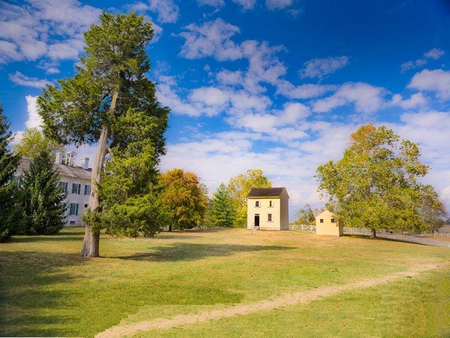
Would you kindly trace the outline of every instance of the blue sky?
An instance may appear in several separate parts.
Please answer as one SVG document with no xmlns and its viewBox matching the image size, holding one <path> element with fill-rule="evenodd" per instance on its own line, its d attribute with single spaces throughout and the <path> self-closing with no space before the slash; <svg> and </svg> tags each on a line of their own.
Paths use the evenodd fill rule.
<svg viewBox="0 0 450 338">
<path fill-rule="evenodd" d="M 152 65 L 149 77 L 157 83 L 158 100 L 172 109 L 167 134 L 167 154 L 161 160 L 161 170 L 179 168 L 196 173 L 213 193 L 220 183 L 250 169 L 261 168 L 275 186 L 285 186 L 290 196 L 291 213 L 306 203 L 322 207 L 314 177 L 316 168 L 329 160 L 338 160 L 349 143 L 349 135 L 364 124 L 386 125 L 402 137 L 418 143 L 422 152 L 422 160 L 432 168 L 425 182 L 434 185 L 446 205 L 450 206 L 450 36 L 450 2 L 446 0 L 344 0 L 188 0 L 106 1 L 7 0 L 0 3 L 0 100 L 18 141 L 23 130 L 40 124 L 34 101 L 45 84 L 73 76 L 75 66 L 83 52 L 83 34 L 104 10 L 111 13 L 137 11 L 154 24 L 155 37 L 148 49 Z M 88 156 L 93 159 L 95 148 L 83 147 L 76 150 L 79 157 Z"/>
</svg>

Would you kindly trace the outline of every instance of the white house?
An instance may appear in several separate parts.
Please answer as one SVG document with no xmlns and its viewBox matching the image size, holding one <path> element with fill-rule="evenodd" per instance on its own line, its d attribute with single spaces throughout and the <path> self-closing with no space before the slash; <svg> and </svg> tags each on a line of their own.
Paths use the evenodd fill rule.
<svg viewBox="0 0 450 338">
<path fill-rule="evenodd" d="M 67 201 L 68 206 L 66 220 L 66 226 L 81 226 L 83 223 L 81 218 L 87 210 L 89 200 L 89 196 L 91 192 L 91 171 L 88 167 L 89 163 L 89 158 L 82 158 L 80 161 L 80 166 L 74 166 L 73 157 L 66 157 L 66 161 L 64 162 L 69 164 L 63 164 L 63 157 L 58 154 L 55 161 L 54 168 L 58 170 L 60 175 L 60 184 L 67 193 Z M 29 169 L 32 159 L 23 157 L 16 172 L 15 176 L 19 183 L 21 174 Z"/>
<path fill-rule="evenodd" d="M 276 230 L 289 230 L 289 197 L 286 189 L 282 187 L 277 188 L 253 188 L 247 196 L 247 204 L 248 208 L 247 213 L 247 229 Z"/>
</svg>

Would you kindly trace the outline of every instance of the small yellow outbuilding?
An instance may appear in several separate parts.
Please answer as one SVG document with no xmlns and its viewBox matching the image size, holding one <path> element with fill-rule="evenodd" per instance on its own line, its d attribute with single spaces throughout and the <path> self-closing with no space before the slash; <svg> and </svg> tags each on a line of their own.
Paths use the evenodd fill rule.
<svg viewBox="0 0 450 338">
<path fill-rule="evenodd" d="M 327 210 L 326 210 L 314 218 L 316 219 L 316 234 L 318 235 L 343 236 L 343 227 L 339 221 L 339 217 L 335 214 Z"/>
</svg>

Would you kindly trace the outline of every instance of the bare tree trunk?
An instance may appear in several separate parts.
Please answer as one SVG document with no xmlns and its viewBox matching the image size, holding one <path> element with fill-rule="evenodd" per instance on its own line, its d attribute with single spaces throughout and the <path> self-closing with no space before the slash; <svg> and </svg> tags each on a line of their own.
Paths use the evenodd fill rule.
<svg viewBox="0 0 450 338">
<path fill-rule="evenodd" d="M 370 238 L 376 238 L 377 237 L 376 234 L 376 229 L 372 227 L 371 229 L 371 233 Z"/>
<path fill-rule="evenodd" d="M 101 174 L 108 148 L 108 139 L 110 131 L 109 126 L 103 126 L 98 144 L 96 156 L 93 164 L 91 178 L 91 194 L 89 198 L 89 209 L 93 212 L 99 212 L 100 201 L 97 186 L 101 179 Z M 81 252 L 81 256 L 86 257 L 99 257 L 99 250 L 100 232 L 96 231 L 94 232 L 89 224 L 86 224 L 85 229 L 85 234 Z M 118 96 L 118 91 L 114 91 L 110 111 L 112 113 L 115 109 Z"/>
</svg>

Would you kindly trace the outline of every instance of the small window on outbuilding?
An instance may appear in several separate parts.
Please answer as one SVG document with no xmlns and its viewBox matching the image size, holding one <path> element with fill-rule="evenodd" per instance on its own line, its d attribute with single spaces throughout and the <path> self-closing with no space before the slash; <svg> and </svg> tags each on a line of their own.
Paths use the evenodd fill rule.
<svg viewBox="0 0 450 338">
<path fill-rule="evenodd" d="M 255 207 L 260 207 L 260 202 L 259 201 L 255 201 Z"/>
<path fill-rule="evenodd" d="M 331 218 L 331 223 L 335 223 L 335 219 L 333 218 Z"/>
<path fill-rule="evenodd" d="M 273 202 L 271 199 L 269 202 L 269 207 L 273 207 Z"/>
<path fill-rule="evenodd" d="M 272 222 L 272 214 L 268 214 L 268 222 Z"/>
<path fill-rule="evenodd" d="M 320 223 L 323 223 L 325 221 L 322 219 L 320 219 Z"/>
</svg>

